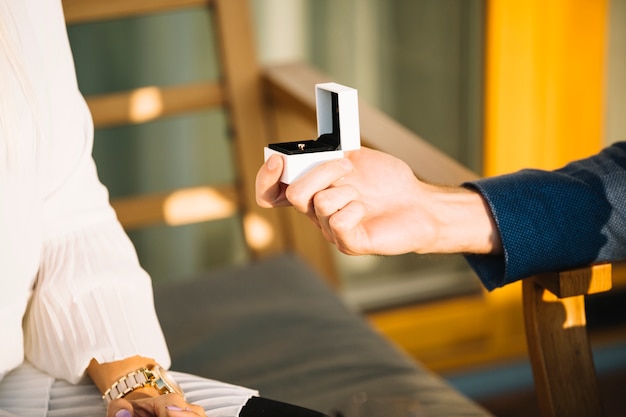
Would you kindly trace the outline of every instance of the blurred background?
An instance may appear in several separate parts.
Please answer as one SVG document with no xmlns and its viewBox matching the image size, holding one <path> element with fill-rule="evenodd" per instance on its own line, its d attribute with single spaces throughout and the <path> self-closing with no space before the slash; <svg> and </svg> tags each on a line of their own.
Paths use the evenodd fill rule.
<svg viewBox="0 0 626 417">
<path fill-rule="evenodd" d="M 609 22 L 594 23 L 576 36 L 583 39 L 593 30 L 605 38 L 607 60 L 597 62 L 606 77 L 606 84 L 578 85 L 593 91 L 587 95 L 602 94 L 602 130 L 587 138 L 583 133 L 569 138 L 572 143 L 562 146 L 548 133 L 533 135 L 522 116 L 494 141 L 485 131 L 485 86 L 488 8 L 485 0 L 253 0 L 259 58 L 264 65 L 302 59 L 327 72 L 335 81 L 357 88 L 360 96 L 475 172 L 488 175 L 528 166 L 553 168 L 572 159 L 569 155 L 583 156 L 596 150 L 600 145 L 626 137 L 626 81 L 623 75 L 626 64 L 626 12 L 623 0 L 613 0 L 606 5 Z M 206 10 L 194 9 L 131 19 L 70 26 L 69 31 L 81 90 L 88 95 L 144 86 L 209 79 L 217 76 L 212 28 Z M 227 125 L 220 111 L 207 112 L 128 127 L 101 129 L 96 132 L 95 156 L 101 177 L 114 197 L 206 183 L 207 178 L 216 183 L 232 180 L 233 170 L 228 154 Z M 350 258 L 338 254 L 345 299 L 358 308 L 377 308 L 396 303 L 473 290 L 479 286 L 460 257 L 422 257 L 411 255 L 393 258 L 372 257 Z M 220 222 L 178 227 L 159 227 L 131 234 L 143 264 L 156 281 L 189 277 L 201 269 L 247 261 L 238 221 L 233 219 Z M 586 12 L 558 0 L 550 8 L 537 1 L 510 3 L 520 13 L 519 25 L 549 20 L 569 8 L 582 15 Z M 535 42 L 549 41 L 550 30 L 538 26 Z M 524 53 L 510 50 L 501 60 L 512 61 L 511 57 Z M 531 56 L 521 70 L 537 65 Z M 565 29 L 552 19 L 553 31 Z M 553 159 L 547 162 L 541 159 L 550 153 Z M 488 151 L 492 162 L 483 160 Z M 583 55 L 579 64 L 588 65 Z"/>
<path fill-rule="evenodd" d="M 357 88 L 359 95 L 476 172 L 481 171 L 484 5 L 482 0 L 409 1 L 351 0 L 333 1 L 307 0 L 253 0 L 259 57 L 264 65 L 302 59 L 323 70 L 338 82 Z M 212 28 L 205 10 L 192 9 L 184 11 L 123 20 L 70 26 L 70 40 L 75 57 L 80 87 L 84 94 L 95 94 L 150 85 L 161 85 L 216 78 L 217 72 Z M 216 183 L 231 181 L 234 174 L 228 154 L 227 125 L 219 110 L 133 126 L 97 130 L 94 154 L 102 181 L 108 185 L 112 197 L 203 184 L 209 179 Z M 465 291 L 479 286 L 460 257 L 420 257 L 416 256 L 351 258 L 338 254 L 345 298 L 358 308 L 368 308 L 439 295 L 451 291 Z M 198 270 L 247 261 L 237 219 L 222 222 L 178 227 L 157 227 L 131 234 L 143 264 L 156 281 L 192 277 Z"/>
<path fill-rule="evenodd" d="M 484 6 L 483 1 L 363 1 L 261 0 L 254 3 L 259 58 L 264 65 L 302 59 L 323 70 L 338 82 L 357 88 L 361 98 L 378 107 L 473 170 L 480 171 L 481 163 Z M 76 61 L 80 87 L 85 95 L 140 87 L 216 78 L 215 47 L 206 10 L 191 9 L 180 12 L 70 27 L 70 38 Z M 207 177 L 216 183 L 232 181 L 233 171 L 230 160 L 224 115 L 216 111 L 134 126 L 97 130 L 94 154 L 102 181 L 108 185 L 112 197 L 207 183 Z M 346 299 L 357 305 L 370 306 L 396 302 L 398 298 L 430 297 L 442 291 L 463 291 L 478 284 L 469 274 L 462 259 L 451 257 L 444 262 L 419 256 L 350 258 L 339 255 Z M 143 264 L 156 281 L 189 277 L 199 270 L 248 261 L 238 220 L 232 219 L 213 224 L 155 228 L 131 234 Z M 428 273 L 416 275 L 415 269 L 427 269 Z"/>
<path fill-rule="evenodd" d="M 495 175 L 527 167 L 551 169 L 598 151 L 603 146 L 626 137 L 626 0 L 484 1 L 480 0 L 252 0 L 258 56 L 263 65 L 303 60 L 329 74 L 335 81 L 358 89 L 360 98 L 381 109 L 403 125 L 479 175 Z M 70 26 L 69 31 L 81 91 L 87 95 L 151 86 L 218 78 L 213 28 L 206 9 L 190 9 L 178 12 Z M 234 177 L 226 119 L 222 111 L 209 111 L 126 127 L 97 129 L 94 152 L 101 180 L 108 186 L 112 197 L 213 183 L 231 182 Z M 385 318 L 378 320 L 377 314 L 396 309 L 406 316 L 405 306 L 422 305 L 469 294 L 484 294 L 478 281 L 460 256 L 347 257 L 336 252 L 341 284 L 337 291 L 351 307 L 366 314 L 385 331 Z M 199 271 L 249 262 L 239 219 L 232 218 L 215 222 L 174 227 L 158 226 L 130 233 L 141 262 L 157 284 L 171 280 L 191 279 Z M 485 364 L 501 364 L 524 355 L 523 337 L 503 343 L 500 335 L 491 354 L 450 361 L 406 348 L 433 369 L 450 373 Z M 519 287 L 490 294 L 491 303 L 508 312 L 494 325 L 520 332 Z M 457 381 L 471 391 L 474 381 L 459 373 Z M 626 360 L 622 349 L 606 365 Z M 522 378 L 512 370 L 508 376 L 519 381 L 531 378 L 528 370 Z M 433 350 L 449 357 L 456 355 L 434 344 Z M 464 307 L 452 304 L 447 310 Z"/>
</svg>

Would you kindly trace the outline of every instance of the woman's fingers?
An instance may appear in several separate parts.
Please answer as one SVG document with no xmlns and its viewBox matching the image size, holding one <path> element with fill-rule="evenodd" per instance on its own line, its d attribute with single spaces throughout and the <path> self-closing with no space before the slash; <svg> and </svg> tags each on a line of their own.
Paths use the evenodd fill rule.
<svg viewBox="0 0 626 417">
<path fill-rule="evenodd" d="M 167 394 L 160 396 L 129 400 L 123 398 L 114 400 L 109 405 L 107 411 L 107 417 L 205 417 L 204 409 L 198 405 L 187 403 L 179 394 Z"/>
<path fill-rule="evenodd" d="M 184 407 L 185 408 L 174 405 L 169 405 L 164 408 L 167 410 L 167 417 L 203 417 L 206 415 L 203 408 L 197 405 L 189 404 Z"/>
</svg>

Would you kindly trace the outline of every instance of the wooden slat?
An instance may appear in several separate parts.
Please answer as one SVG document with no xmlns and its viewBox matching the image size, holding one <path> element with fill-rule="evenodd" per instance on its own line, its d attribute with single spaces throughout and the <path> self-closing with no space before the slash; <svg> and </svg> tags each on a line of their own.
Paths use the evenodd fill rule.
<svg viewBox="0 0 626 417">
<path fill-rule="evenodd" d="M 286 248 L 285 236 L 279 232 L 282 228 L 281 213 L 275 210 L 262 209 L 256 203 L 254 190 L 256 174 L 263 161 L 263 147 L 268 143 L 269 129 L 265 112 L 260 69 L 255 50 L 255 37 L 249 3 L 245 0 L 213 0 L 213 13 L 222 74 L 228 100 L 229 118 L 237 166 L 240 197 L 244 214 L 244 229 L 246 241 L 255 257 L 260 257 L 282 253 Z"/>
<path fill-rule="evenodd" d="M 616 262 L 612 264 L 612 284 L 614 288 L 622 289 L 626 288 L 626 261 L 619 261 L 621 262 Z"/>
<path fill-rule="evenodd" d="M 224 102 L 224 96 L 221 86 L 216 83 L 207 82 L 169 87 L 144 87 L 128 91 L 91 96 L 85 98 L 93 116 L 95 126 L 99 128 L 120 125 L 141 123 L 156 119 L 181 113 L 222 106 Z"/>
<path fill-rule="evenodd" d="M 135 16 L 148 13 L 154 13 L 183 8 L 194 7 L 208 6 L 213 2 L 210 0 L 63 0 L 63 6 L 67 25 L 68 24 L 82 23 L 94 21 Z"/>
<path fill-rule="evenodd" d="M 477 175 L 440 151 L 374 107 L 360 99 L 359 106 L 361 137 L 363 145 L 372 147 L 396 156 L 404 160 L 422 178 L 444 184 L 458 184 L 464 181 L 478 179 Z M 302 63 L 291 63 L 272 66 L 265 69 L 264 78 L 272 99 L 301 113 L 315 123 L 315 105 L 314 84 L 330 81 L 329 77 L 322 74 L 306 64 Z"/>
<path fill-rule="evenodd" d="M 533 277 L 525 279 L 523 283 L 523 300 L 525 324 L 529 354 L 535 382 L 535 387 L 542 416 L 546 417 L 569 416 L 603 416 L 603 411 L 590 344 L 587 333 L 584 300 L 584 295 L 562 298 L 558 298 L 544 287 L 546 276 L 539 280 Z M 552 278 L 559 280 L 558 272 Z M 589 275 L 593 273 L 589 272 L 579 275 Z"/>
<path fill-rule="evenodd" d="M 214 187 L 200 187 L 184 188 L 169 192 L 138 196 L 119 199 L 111 201 L 121 223 L 127 230 L 162 224 L 173 225 L 180 225 L 227 218 L 237 213 L 237 194 L 234 188 L 226 186 Z"/>
<path fill-rule="evenodd" d="M 535 277 L 536 281 L 541 285 L 559 298 L 563 298 L 609 291 L 612 286 L 612 266 L 609 262 L 608 264 L 601 264 L 588 267 L 565 271 L 559 273 L 545 274 Z"/>
</svg>

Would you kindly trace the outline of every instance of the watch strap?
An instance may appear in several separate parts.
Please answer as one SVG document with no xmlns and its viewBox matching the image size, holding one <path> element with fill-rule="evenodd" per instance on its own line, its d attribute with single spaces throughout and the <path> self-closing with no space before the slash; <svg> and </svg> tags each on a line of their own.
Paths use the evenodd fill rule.
<svg viewBox="0 0 626 417">
<path fill-rule="evenodd" d="M 112 401 L 123 397 L 129 393 L 139 388 L 150 385 L 150 382 L 146 373 L 147 369 L 142 367 L 141 369 L 131 372 L 124 376 L 114 383 L 112 385 L 103 395 L 103 400 L 106 406 Z"/>
</svg>

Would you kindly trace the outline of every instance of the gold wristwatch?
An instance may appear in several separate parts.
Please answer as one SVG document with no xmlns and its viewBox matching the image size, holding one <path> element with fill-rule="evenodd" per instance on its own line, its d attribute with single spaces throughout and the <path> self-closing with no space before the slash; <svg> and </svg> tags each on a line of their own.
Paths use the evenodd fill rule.
<svg viewBox="0 0 626 417">
<path fill-rule="evenodd" d="M 122 398 L 129 393 L 140 388 L 150 386 L 156 389 L 162 395 L 170 393 L 177 393 L 184 397 L 184 393 L 180 387 L 166 370 L 157 365 L 149 365 L 149 366 L 132 372 L 119 379 L 105 392 L 102 398 L 106 406 L 114 399 Z"/>
</svg>

